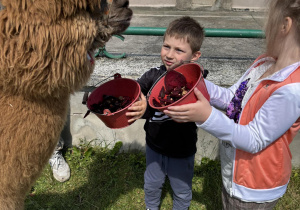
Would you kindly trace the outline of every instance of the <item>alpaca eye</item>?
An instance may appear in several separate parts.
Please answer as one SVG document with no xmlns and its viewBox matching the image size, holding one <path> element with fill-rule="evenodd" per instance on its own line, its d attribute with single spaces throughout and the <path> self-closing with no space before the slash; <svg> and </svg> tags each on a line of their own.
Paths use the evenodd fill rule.
<svg viewBox="0 0 300 210">
<path fill-rule="evenodd" d="M 129 1 L 125 1 L 124 5 L 123 6 L 124 8 L 128 8 L 129 6 Z"/>
<path fill-rule="evenodd" d="M 91 13 L 91 9 L 89 5 L 87 5 L 86 10 L 87 12 Z"/>
</svg>

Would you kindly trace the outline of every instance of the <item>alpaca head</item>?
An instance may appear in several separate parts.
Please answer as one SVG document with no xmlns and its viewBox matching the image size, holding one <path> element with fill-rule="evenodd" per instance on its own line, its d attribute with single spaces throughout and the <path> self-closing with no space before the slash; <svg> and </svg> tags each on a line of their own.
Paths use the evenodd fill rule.
<svg viewBox="0 0 300 210">
<path fill-rule="evenodd" d="M 2 0 L 2 4 L 6 8 L 0 12 L 0 88 L 5 92 L 9 94 L 17 94 L 32 98 L 60 97 L 75 91 L 87 82 L 93 69 L 93 55 L 94 50 L 105 45 L 112 35 L 119 34 L 125 30 L 129 26 L 132 15 L 128 0 L 19 0 Z"/>
</svg>

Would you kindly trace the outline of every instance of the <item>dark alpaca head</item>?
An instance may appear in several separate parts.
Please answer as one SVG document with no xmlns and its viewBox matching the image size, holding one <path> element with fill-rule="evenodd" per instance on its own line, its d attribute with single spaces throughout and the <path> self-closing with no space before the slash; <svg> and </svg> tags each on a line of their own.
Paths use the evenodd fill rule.
<svg viewBox="0 0 300 210">
<path fill-rule="evenodd" d="M 100 8 L 91 2 L 88 10 L 90 13 L 92 18 L 97 21 L 98 29 L 98 33 L 95 39 L 91 48 L 93 50 L 104 46 L 106 42 L 110 39 L 112 35 L 117 35 L 121 33 L 127 29 L 130 23 L 132 16 L 132 11 L 129 7 L 129 0 L 102 0 Z"/>
</svg>

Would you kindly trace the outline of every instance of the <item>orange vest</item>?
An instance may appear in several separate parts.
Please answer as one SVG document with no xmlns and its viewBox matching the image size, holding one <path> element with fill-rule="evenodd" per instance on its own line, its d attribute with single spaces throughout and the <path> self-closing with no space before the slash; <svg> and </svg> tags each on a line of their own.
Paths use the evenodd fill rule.
<svg viewBox="0 0 300 210">
<path fill-rule="evenodd" d="M 237 184 L 253 189 L 269 189 L 284 185 L 288 183 L 291 173 L 291 162 L 292 156 L 289 147 L 290 144 L 300 128 L 300 117 L 298 120 L 280 137 L 266 148 L 258 153 L 253 154 L 240 150 L 236 149 L 236 154 L 234 168 L 233 181 Z M 271 95 L 274 91 L 283 86 L 291 83 L 300 82 L 300 67 L 290 75 L 282 82 L 278 82 L 267 80 L 261 82 L 245 106 L 241 115 L 239 124 L 246 125 L 251 121 L 252 121 L 255 115 L 261 107 Z"/>
</svg>

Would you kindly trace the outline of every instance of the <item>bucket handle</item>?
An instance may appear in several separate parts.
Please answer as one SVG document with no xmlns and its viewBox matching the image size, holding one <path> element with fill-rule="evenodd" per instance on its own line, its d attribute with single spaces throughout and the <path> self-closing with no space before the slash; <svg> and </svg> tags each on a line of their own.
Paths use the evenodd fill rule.
<svg viewBox="0 0 300 210">
<path fill-rule="evenodd" d="M 104 79 L 94 85 L 95 87 L 99 84 L 102 83 L 107 80 L 111 78 L 112 77 L 114 77 L 114 79 L 118 79 L 121 78 L 121 74 L 117 73 L 115 73 L 115 74 Z M 82 104 L 86 105 L 89 95 L 89 91 L 85 91 L 84 96 L 83 94 Z"/>
<path fill-rule="evenodd" d="M 181 61 L 177 64 L 176 64 L 170 69 L 167 71 L 173 70 L 178 67 L 182 65 L 182 64 L 195 63 L 199 65 L 200 67 L 200 69 L 202 73 L 202 77 L 205 78 L 207 77 L 209 71 L 208 70 L 203 68 L 200 63 L 201 62 L 190 60 L 186 60 L 188 61 Z"/>
<path fill-rule="evenodd" d="M 114 77 L 114 79 L 118 79 L 121 78 L 121 74 L 117 73 L 116 73 L 113 75 L 108 77 L 97 83 L 96 84 L 95 86 L 94 84 L 95 88 L 98 84 L 102 83 L 112 77 Z M 86 105 L 87 103 L 87 102 L 89 95 L 89 91 L 85 91 L 84 96 L 83 94 L 82 104 Z M 89 115 L 91 111 L 88 109 L 86 113 L 83 118 L 85 118 Z M 106 114 L 110 114 L 108 113 L 106 112 Z"/>
<path fill-rule="evenodd" d="M 147 94 L 147 100 L 148 100 L 151 94 L 152 90 L 157 83 L 161 78 L 165 76 L 168 71 L 173 70 L 182 65 L 183 64 L 193 63 L 197 63 L 200 67 L 201 73 L 202 71 L 201 78 L 206 78 L 206 75 L 207 77 L 209 71 L 205 69 L 203 69 L 203 68 L 200 64 L 200 63 L 196 61 L 190 60 L 182 61 L 181 59 L 181 61 L 173 66 L 172 67 L 172 68 L 163 73 L 155 82 L 150 89 Z"/>
</svg>

